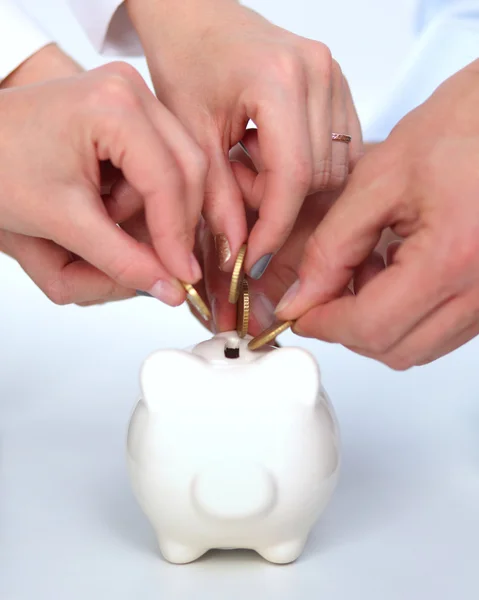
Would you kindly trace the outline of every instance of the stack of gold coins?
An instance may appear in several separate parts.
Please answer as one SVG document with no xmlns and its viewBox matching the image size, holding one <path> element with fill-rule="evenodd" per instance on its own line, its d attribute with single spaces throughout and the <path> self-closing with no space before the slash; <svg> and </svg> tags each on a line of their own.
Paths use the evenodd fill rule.
<svg viewBox="0 0 479 600">
<path fill-rule="evenodd" d="M 243 278 L 242 284 L 242 288 L 239 297 L 237 307 L 237 332 L 239 337 L 243 338 L 247 335 L 248 331 L 250 314 L 250 307 L 249 286 L 247 280 Z"/>
<path fill-rule="evenodd" d="M 237 304 L 239 298 L 242 290 L 242 285 L 244 278 L 244 272 L 243 265 L 246 253 L 246 245 L 244 244 L 240 249 L 237 256 L 233 269 L 230 286 L 229 293 L 229 302 L 232 304 Z"/>
<path fill-rule="evenodd" d="M 249 285 L 245 278 L 243 265 L 246 253 L 246 245 L 243 245 L 240 249 L 233 269 L 229 293 L 229 302 L 237 305 L 237 333 L 240 338 L 244 338 L 248 332 L 250 313 L 250 306 Z M 251 350 L 256 350 L 269 343 L 274 343 L 277 336 L 293 325 L 292 321 L 278 322 L 264 331 L 249 342 L 248 347 Z"/>
<path fill-rule="evenodd" d="M 243 245 L 240 249 L 233 268 L 228 298 L 230 303 L 237 305 L 237 332 L 239 337 L 243 338 L 248 334 L 248 330 L 250 317 L 250 303 L 249 284 L 245 277 L 243 264 L 245 259 L 246 251 L 246 245 Z M 277 336 L 289 328 L 293 325 L 293 321 L 288 321 L 276 323 L 249 341 L 248 346 L 249 350 L 256 350 L 267 344 L 271 343 L 279 347 L 275 342 Z M 211 316 L 210 310 L 197 291 L 191 284 L 183 283 L 184 288 L 187 294 L 187 299 L 205 321 L 211 321 Z"/>
</svg>

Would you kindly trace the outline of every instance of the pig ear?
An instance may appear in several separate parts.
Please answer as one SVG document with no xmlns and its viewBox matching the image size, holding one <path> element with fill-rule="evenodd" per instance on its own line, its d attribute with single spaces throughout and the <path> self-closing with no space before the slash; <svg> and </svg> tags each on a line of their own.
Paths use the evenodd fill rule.
<svg viewBox="0 0 479 600">
<path fill-rule="evenodd" d="M 201 386 L 208 376 L 209 366 L 205 360 L 188 352 L 177 350 L 160 350 L 149 356 L 142 365 L 140 377 L 143 399 L 150 409 L 169 403 L 178 402 L 183 396 L 190 394 L 188 387 L 194 392 L 197 385 Z"/>
<path fill-rule="evenodd" d="M 268 354 L 257 363 L 262 377 L 267 377 L 271 384 L 270 390 L 273 395 L 277 394 L 285 400 L 300 403 L 311 406 L 315 405 L 319 398 L 321 383 L 320 369 L 314 357 L 307 351 L 300 348 L 280 348 Z"/>
</svg>

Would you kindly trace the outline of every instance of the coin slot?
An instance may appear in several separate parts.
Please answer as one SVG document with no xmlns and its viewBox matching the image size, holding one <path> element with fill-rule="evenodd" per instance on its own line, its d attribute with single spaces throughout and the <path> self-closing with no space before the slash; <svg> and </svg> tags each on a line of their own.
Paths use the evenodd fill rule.
<svg viewBox="0 0 479 600">
<path fill-rule="evenodd" d="M 240 354 L 239 344 L 239 340 L 230 338 L 227 341 L 224 348 L 224 352 L 225 358 L 234 359 L 239 358 Z"/>
</svg>

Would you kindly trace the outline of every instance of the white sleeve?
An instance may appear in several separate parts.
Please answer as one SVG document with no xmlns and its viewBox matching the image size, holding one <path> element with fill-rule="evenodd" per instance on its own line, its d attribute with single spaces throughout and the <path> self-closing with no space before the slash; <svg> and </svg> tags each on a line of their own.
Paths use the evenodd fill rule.
<svg viewBox="0 0 479 600">
<path fill-rule="evenodd" d="M 13 0 L 0 0 L 0 82 L 4 79 L 26 60 L 42 48 L 53 41 L 51 37 L 41 30 L 39 26 L 20 9 Z"/>
<path fill-rule="evenodd" d="M 108 56 L 125 56 L 134 57 L 143 55 L 141 43 L 130 19 L 123 0 L 68 0 L 68 4 L 76 18 L 85 31 L 95 49 L 102 54 Z"/>
<path fill-rule="evenodd" d="M 364 138 L 369 141 L 380 141 L 386 138 L 400 119 L 427 99 L 441 83 L 474 61 L 479 58 L 479 3 L 475 0 L 437 0 L 436 4 L 432 2 L 425 2 L 431 10 L 428 14 L 431 20 L 424 23 L 421 33 L 410 54 L 405 60 L 393 86 L 379 101 L 375 111 L 369 121 L 364 124 Z M 437 12 L 432 11 L 433 6 L 439 8 Z"/>
</svg>

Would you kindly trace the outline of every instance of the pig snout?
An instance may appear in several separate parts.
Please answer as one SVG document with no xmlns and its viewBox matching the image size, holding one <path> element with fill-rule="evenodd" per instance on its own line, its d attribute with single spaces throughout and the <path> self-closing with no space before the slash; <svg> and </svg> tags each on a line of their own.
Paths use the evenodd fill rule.
<svg viewBox="0 0 479 600">
<path fill-rule="evenodd" d="M 244 519 L 267 514 L 272 510 L 276 500 L 276 487 L 274 479 L 271 473 L 259 464 L 240 462 L 229 462 L 225 464 L 214 464 L 203 470 L 195 477 L 192 483 L 192 492 L 193 502 L 199 511 L 211 517 L 219 519 Z"/>
</svg>

